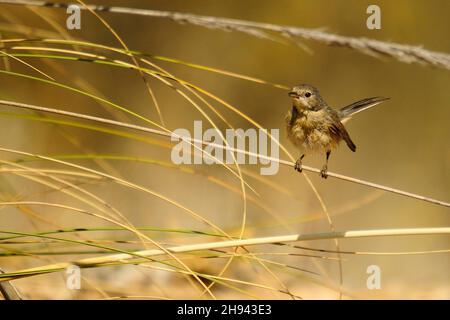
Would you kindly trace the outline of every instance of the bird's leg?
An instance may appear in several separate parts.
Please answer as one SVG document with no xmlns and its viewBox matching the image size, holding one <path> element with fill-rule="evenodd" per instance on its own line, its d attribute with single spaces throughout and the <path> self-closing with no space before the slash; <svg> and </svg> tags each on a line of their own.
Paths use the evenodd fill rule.
<svg viewBox="0 0 450 320">
<path fill-rule="evenodd" d="M 302 171 L 302 160 L 305 156 L 305 154 L 302 154 L 297 160 L 294 167 L 295 170 L 301 173 Z"/>
<path fill-rule="evenodd" d="M 328 168 L 327 166 L 328 164 L 329 157 L 331 153 L 331 152 L 329 149 L 326 153 L 326 162 L 324 166 L 322 168 L 320 173 L 322 178 L 325 178 L 325 180 L 328 176 L 327 172 Z"/>
</svg>

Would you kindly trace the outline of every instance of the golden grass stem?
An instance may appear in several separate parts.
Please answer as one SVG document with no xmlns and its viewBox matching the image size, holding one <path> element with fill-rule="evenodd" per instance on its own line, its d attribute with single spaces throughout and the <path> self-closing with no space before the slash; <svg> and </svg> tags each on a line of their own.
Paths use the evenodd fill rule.
<svg viewBox="0 0 450 320">
<path fill-rule="evenodd" d="M 0 292 L 3 296 L 5 300 L 22 300 L 22 298 L 18 291 L 12 284 L 8 282 L 3 282 L 5 283 L 0 283 Z M 1 268 L 0 270 L 0 274 L 5 273 Z"/>
<path fill-rule="evenodd" d="M 273 24 L 237 19 L 217 17 L 178 12 L 146 9 L 98 5 L 88 5 L 80 8 L 91 11 L 106 12 L 112 13 L 143 16 L 171 20 L 179 23 L 190 24 L 211 29 L 241 32 L 249 35 L 271 40 L 278 40 L 283 38 L 293 40 L 298 45 L 304 46 L 297 39 L 311 40 L 324 45 L 349 48 L 363 54 L 369 55 L 373 57 L 381 57 L 385 56 L 390 57 L 404 63 L 416 63 L 450 70 L 450 55 L 446 53 L 430 51 L 418 46 L 381 41 L 362 37 L 352 37 L 335 34 L 316 29 L 310 29 L 293 26 Z M 67 8 L 70 3 L 54 3 L 46 1 L 22 0 L 0 0 L 0 4 L 9 4 L 59 8 Z"/>
<path fill-rule="evenodd" d="M 450 227 L 442 227 L 440 228 L 412 228 L 390 229 L 360 230 L 354 230 L 320 233 L 300 234 L 296 234 L 253 238 L 203 243 L 170 247 L 164 250 L 158 249 L 143 250 L 135 252 L 131 254 L 122 253 L 106 256 L 83 259 L 70 262 L 63 262 L 14 272 L 11 276 L 5 275 L 0 275 L 0 282 L 13 280 L 18 278 L 60 271 L 71 265 L 76 265 L 82 268 L 99 267 L 118 262 L 127 260 L 137 256 L 144 257 L 151 257 L 164 255 L 168 252 L 173 254 L 236 247 L 296 242 L 316 240 L 321 240 L 345 238 L 380 237 L 391 236 L 426 235 L 450 235 Z"/>
<path fill-rule="evenodd" d="M 146 127 L 98 117 L 77 113 L 56 109 L 27 104 L 4 100 L 0 100 L 0 105 L 8 106 L 50 113 L 77 118 L 121 127 L 162 136 L 167 138 L 171 137 L 172 133 Z M 332 172 L 328 172 L 328 176 L 342 180 L 362 185 L 392 193 L 446 207 L 450 207 L 450 203 L 445 201 L 439 200 L 421 195 L 401 190 L 391 187 L 340 174 Z M 208 144 L 214 147 L 220 148 L 228 151 L 240 153 L 258 158 L 272 161 L 287 166 L 294 167 L 294 162 L 275 158 L 247 151 L 229 147 L 219 144 L 211 143 L 191 138 L 183 137 L 175 135 L 177 137 L 190 143 L 196 143 L 204 145 Z M 308 166 L 301 167 L 306 171 L 320 173 L 320 169 Z"/>
</svg>

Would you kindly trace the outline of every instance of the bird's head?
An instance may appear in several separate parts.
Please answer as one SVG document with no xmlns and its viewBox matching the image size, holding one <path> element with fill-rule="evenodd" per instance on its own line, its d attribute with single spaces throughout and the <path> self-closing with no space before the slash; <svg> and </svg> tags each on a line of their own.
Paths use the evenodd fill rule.
<svg viewBox="0 0 450 320">
<path fill-rule="evenodd" d="M 316 88 L 310 85 L 305 84 L 301 84 L 292 88 L 292 90 L 287 94 L 292 98 L 294 106 L 299 110 L 297 111 L 312 110 L 310 111 L 318 110 L 324 103 L 324 102 Z"/>
</svg>

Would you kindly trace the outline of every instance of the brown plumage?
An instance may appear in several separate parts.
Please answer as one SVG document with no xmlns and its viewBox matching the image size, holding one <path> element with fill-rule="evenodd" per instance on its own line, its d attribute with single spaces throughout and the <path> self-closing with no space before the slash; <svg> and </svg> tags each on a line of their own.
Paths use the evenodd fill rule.
<svg viewBox="0 0 450 320">
<path fill-rule="evenodd" d="M 302 155 L 297 161 L 295 167 L 297 171 L 301 172 L 302 160 L 307 152 L 322 152 L 326 153 L 326 162 L 321 171 L 321 176 L 326 178 L 328 161 L 331 151 L 337 147 L 342 139 L 353 152 L 357 149 L 342 122 L 348 120 L 352 115 L 376 105 L 388 99 L 389 98 L 377 97 L 364 99 L 351 104 L 339 110 L 332 109 L 322 98 L 317 89 L 309 85 L 303 84 L 293 88 L 289 94 L 293 99 L 293 106 L 286 116 L 286 124 L 288 136 L 292 143 L 302 151 Z"/>
</svg>

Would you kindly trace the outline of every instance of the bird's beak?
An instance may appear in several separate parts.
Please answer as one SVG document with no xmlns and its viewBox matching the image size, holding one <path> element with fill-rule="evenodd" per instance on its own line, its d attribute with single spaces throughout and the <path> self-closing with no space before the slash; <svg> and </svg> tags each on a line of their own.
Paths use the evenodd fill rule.
<svg viewBox="0 0 450 320">
<path fill-rule="evenodd" d="M 293 98 L 298 98 L 298 94 L 296 92 L 292 91 L 288 93 L 289 96 Z"/>
</svg>

